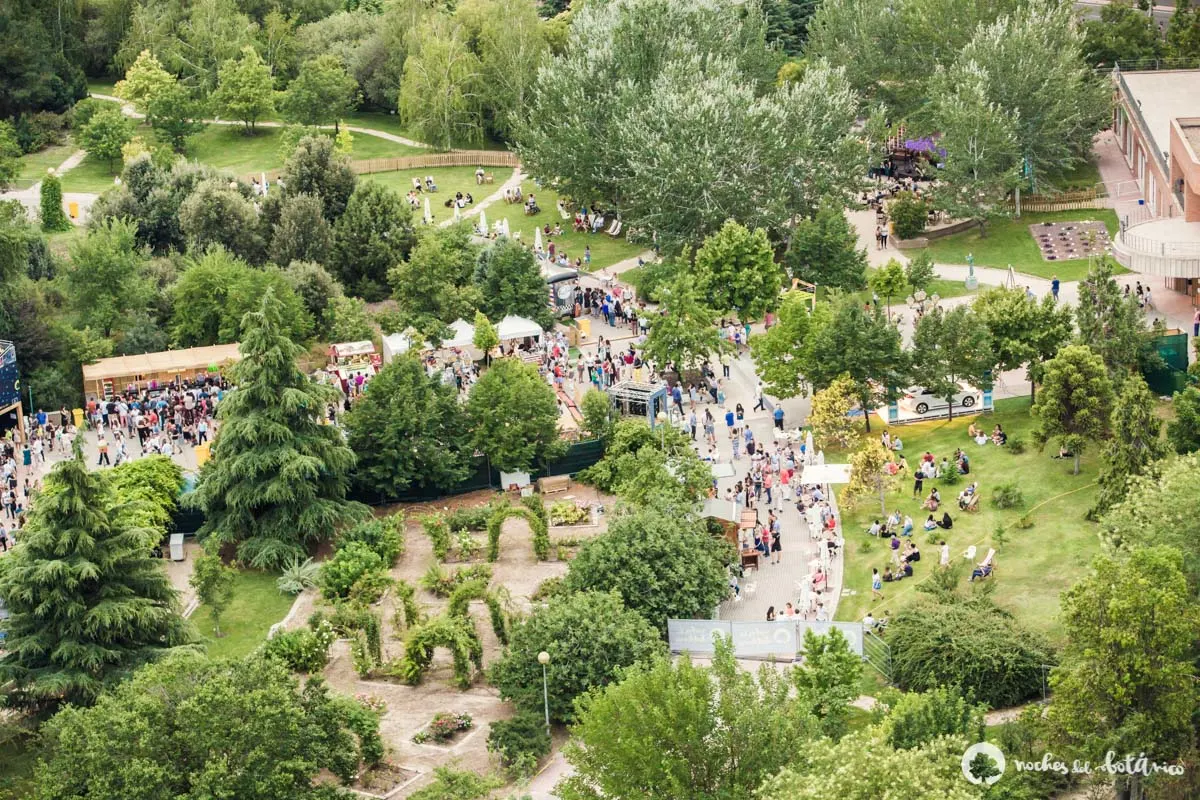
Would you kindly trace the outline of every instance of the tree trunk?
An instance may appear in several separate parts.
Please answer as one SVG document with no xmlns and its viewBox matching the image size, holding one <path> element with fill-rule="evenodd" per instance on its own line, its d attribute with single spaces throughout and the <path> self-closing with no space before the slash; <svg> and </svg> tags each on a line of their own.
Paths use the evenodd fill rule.
<svg viewBox="0 0 1200 800">
<path fill-rule="evenodd" d="M 953 421 L 953 401 L 952 397 L 948 399 L 948 421 Z"/>
<path fill-rule="evenodd" d="M 869 407 L 870 403 L 869 400 L 864 402 L 862 398 L 860 398 L 860 403 L 862 406 L 864 413 L 864 417 L 867 435 L 871 433 L 870 417 L 871 413 Z"/>
<path fill-rule="evenodd" d="M 981 239 L 986 238 L 987 235 L 986 230 L 986 221 L 985 219 L 978 220 L 979 230 L 979 235 Z"/>
<path fill-rule="evenodd" d="M 1078 475 L 1080 471 L 1080 455 L 1077 447 L 1074 456 L 1074 470 L 1073 474 Z"/>
<path fill-rule="evenodd" d="M 1030 392 L 1031 405 L 1036 399 L 1036 383 L 1032 379 L 1030 380 L 1031 386 L 1031 394 Z"/>
</svg>

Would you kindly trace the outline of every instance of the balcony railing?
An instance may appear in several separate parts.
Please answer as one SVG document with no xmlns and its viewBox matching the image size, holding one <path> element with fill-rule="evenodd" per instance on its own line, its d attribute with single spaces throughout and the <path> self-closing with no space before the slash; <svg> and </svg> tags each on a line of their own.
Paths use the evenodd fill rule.
<svg viewBox="0 0 1200 800">
<path fill-rule="evenodd" d="M 1168 257 L 1181 257 L 1185 258 L 1200 257 L 1200 242 L 1171 242 L 1145 236 L 1141 236 L 1124 231 L 1118 234 L 1119 242 L 1130 250 L 1141 254 Z"/>
</svg>

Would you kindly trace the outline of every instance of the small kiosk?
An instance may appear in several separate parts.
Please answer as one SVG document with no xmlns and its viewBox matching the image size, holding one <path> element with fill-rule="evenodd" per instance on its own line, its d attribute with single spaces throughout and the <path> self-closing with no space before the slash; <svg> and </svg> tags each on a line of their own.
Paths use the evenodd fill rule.
<svg viewBox="0 0 1200 800">
<path fill-rule="evenodd" d="M 378 372 L 381 366 L 381 359 L 373 343 L 368 340 L 331 345 L 328 352 L 330 360 L 326 370 L 341 386 L 345 394 L 351 394 L 350 387 L 356 385 L 361 386 Z M 361 375 L 362 381 L 358 380 Z"/>
<path fill-rule="evenodd" d="M 238 343 L 101 359 L 82 368 L 85 395 L 90 400 L 107 400 L 131 388 L 153 392 L 171 385 L 177 385 L 184 380 L 202 380 L 220 377 L 229 366 L 242 360 L 238 345 Z"/>
</svg>

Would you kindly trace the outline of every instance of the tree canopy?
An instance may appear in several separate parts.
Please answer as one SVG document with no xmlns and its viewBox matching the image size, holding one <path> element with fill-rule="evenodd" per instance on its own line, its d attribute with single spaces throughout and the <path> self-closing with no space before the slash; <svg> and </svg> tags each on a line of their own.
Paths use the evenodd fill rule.
<svg viewBox="0 0 1200 800">
<path fill-rule="evenodd" d="M 563 444 L 558 435 L 558 402 L 553 390 L 534 367 L 514 357 L 496 359 L 471 389 L 466 408 L 467 417 L 471 424 L 474 447 L 488 456 L 494 468 L 505 471 L 527 470 L 561 453 Z"/>
<path fill-rule="evenodd" d="M 89 472 L 80 455 L 60 462 L 47 477 L 21 536 L 21 546 L 0 562 L 0 596 L 7 611 L 5 653 L 0 659 L 0 676 L 10 684 L 7 701 L 14 704 L 93 703 L 104 688 L 128 676 L 136 668 L 190 642 L 190 629 L 179 615 L 177 595 L 151 550 L 161 539 L 162 529 L 142 527 L 121 512 L 107 473 Z"/>
<path fill-rule="evenodd" d="M 365 509 L 344 499 L 355 457 L 336 428 L 322 424 L 327 404 L 338 401 L 333 388 L 317 384 L 294 363 L 302 349 L 288 338 L 282 323 L 283 305 L 269 290 L 257 311 L 247 313 L 242 323 L 241 360 L 233 369 L 237 388 L 228 393 L 218 409 L 222 424 L 213 443 L 213 459 L 202 469 L 194 500 L 205 511 L 205 522 L 199 535 L 214 546 L 236 545 L 238 558 L 258 568 L 277 568 L 307 556 L 307 548 L 364 515 Z"/>
</svg>

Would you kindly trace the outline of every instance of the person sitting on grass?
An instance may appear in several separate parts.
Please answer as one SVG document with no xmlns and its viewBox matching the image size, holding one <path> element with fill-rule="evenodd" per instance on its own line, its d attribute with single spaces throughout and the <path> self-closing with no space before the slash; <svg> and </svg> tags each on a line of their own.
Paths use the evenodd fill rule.
<svg viewBox="0 0 1200 800">
<path fill-rule="evenodd" d="M 882 577 L 882 582 L 892 582 L 896 579 L 892 572 L 891 567 L 885 567 Z"/>
<path fill-rule="evenodd" d="M 1001 447 L 1007 443 L 1007 433 L 1003 431 L 1002 426 L 998 423 L 995 427 L 991 437 L 994 444 Z"/>
<path fill-rule="evenodd" d="M 882 527 L 879 520 L 875 519 L 872 524 L 867 531 L 870 536 L 877 537 L 881 534 Z"/>
<path fill-rule="evenodd" d="M 922 507 L 932 512 L 936 512 L 940 504 L 940 494 L 935 486 L 931 491 L 922 505 Z"/>
<path fill-rule="evenodd" d="M 970 465 L 968 456 L 964 452 L 960 452 L 956 462 L 959 474 L 965 475 L 970 473 Z"/>
<path fill-rule="evenodd" d="M 909 537 L 912 535 L 914 524 L 911 516 L 905 515 L 901 532 L 901 536 Z"/>
<path fill-rule="evenodd" d="M 938 527 L 948 530 L 953 527 L 953 522 L 948 512 L 944 512 L 942 520 L 941 520 L 936 523 Z"/>
<path fill-rule="evenodd" d="M 976 425 L 974 421 L 972 421 L 969 426 L 968 431 L 969 436 L 971 439 L 975 439 L 983 433 L 982 429 Z"/>
</svg>

